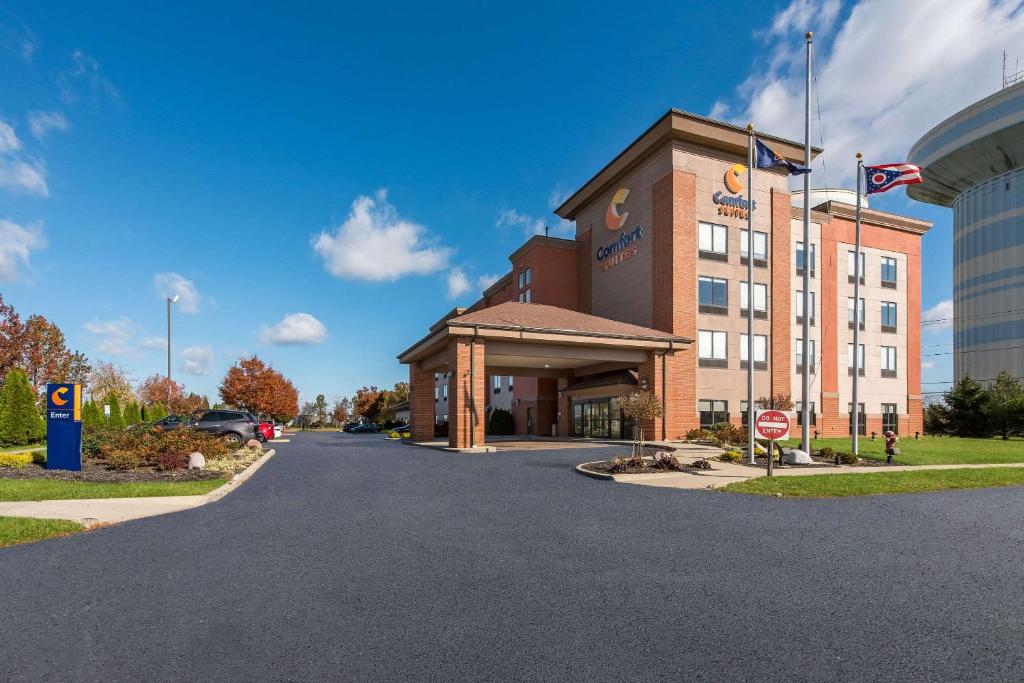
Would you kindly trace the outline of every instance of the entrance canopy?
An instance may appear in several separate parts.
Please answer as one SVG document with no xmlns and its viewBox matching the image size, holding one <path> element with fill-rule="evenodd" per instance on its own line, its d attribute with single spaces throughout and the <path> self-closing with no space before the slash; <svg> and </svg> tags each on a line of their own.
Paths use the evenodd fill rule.
<svg viewBox="0 0 1024 683">
<path fill-rule="evenodd" d="M 454 340 L 474 341 L 483 345 L 487 374 L 541 377 L 561 377 L 570 371 L 577 375 L 636 367 L 647 361 L 651 354 L 673 354 L 686 348 L 692 340 L 666 332 L 547 305 L 515 302 L 509 302 L 449 318 L 435 325 L 427 336 L 399 355 L 400 363 L 415 365 L 423 371 L 444 373 L 450 369 L 449 344 Z"/>
</svg>

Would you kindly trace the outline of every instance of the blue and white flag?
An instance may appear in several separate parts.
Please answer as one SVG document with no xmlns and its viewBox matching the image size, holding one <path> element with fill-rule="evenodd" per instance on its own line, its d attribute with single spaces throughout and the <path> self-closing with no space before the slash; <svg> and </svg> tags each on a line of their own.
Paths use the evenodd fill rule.
<svg viewBox="0 0 1024 683">
<path fill-rule="evenodd" d="M 810 168 L 794 164 L 772 150 L 758 139 L 755 138 L 756 147 L 755 152 L 755 168 L 767 168 L 784 167 L 792 176 L 811 172 Z"/>
</svg>

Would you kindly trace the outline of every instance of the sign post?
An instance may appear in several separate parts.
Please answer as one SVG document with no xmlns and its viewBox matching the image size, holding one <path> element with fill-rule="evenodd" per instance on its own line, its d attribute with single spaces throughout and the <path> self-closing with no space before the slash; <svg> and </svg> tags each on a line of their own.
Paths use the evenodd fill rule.
<svg viewBox="0 0 1024 683">
<path fill-rule="evenodd" d="M 82 465 L 81 384 L 47 384 L 47 469 L 57 469 L 81 471 Z"/>
<path fill-rule="evenodd" d="M 769 440 L 767 466 L 767 476 L 773 476 L 773 462 L 775 441 L 789 438 L 791 419 L 785 412 L 771 409 L 760 409 L 755 412 L 755 433 L 761 438 Z"/>
</svg>

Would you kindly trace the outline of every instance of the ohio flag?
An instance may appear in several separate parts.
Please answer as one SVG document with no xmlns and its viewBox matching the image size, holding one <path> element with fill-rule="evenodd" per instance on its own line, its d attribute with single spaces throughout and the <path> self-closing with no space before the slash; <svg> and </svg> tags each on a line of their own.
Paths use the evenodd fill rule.
<svg viewBox="0 0 1024 683">
<path fill-rule="evenodd" d="M 867 185 L 867 194 L 880 193 L 899 185 L 915 184 L 923 182 L 919 166 L 907 163 L 872 166 L 864 166 Z"/>
</svg>

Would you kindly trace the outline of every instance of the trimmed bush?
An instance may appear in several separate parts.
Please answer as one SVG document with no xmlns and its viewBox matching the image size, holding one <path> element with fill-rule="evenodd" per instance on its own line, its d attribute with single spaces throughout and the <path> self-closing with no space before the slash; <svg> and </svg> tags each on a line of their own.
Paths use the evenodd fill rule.
<svg viewBox="0 0 1024 683">
<path fill-rule="evenodd" d="M 130 450 L 111 450 L 105 457 L 106 461 L 111 468 L 119 470 L 127 470 L 134 469 L 142 465 L 142 457 L 140 453 Z"/>
<path fill-rule="evenodd" d="M 652 469 L 668 471 L 676 471 L 680 472 L 685 471 L 685 467 L 673 454 L 665 454 L 660 457 L 656 457 L 651 465 Z"/>
<path fill-rule="evenodd" d="M 105 428 L 83 430 L 83 453 L 90 457 L 103 459 L 109 461 L 111 455 L 120 452 L 131 452 L 138 457 L 138 466 L 147 465 L 162 469 L 171 469 L 187 467 L 189 453 L 197 451 L 209 459 L 227 455 L 229 450 L 220 438 L 191 428 L 164 430 L 157 427 L 138 427 L 128 430 Z M 130 461 L 121 454 L 115 456 L 122 464 Z"/>
<path fill-rule="evenodd" d="M 841 464 L 854 465 L 858 463 L 859 459 L 855 454 L 844 452 L 838 453 Z"/>
<path fill-rule="evenodd" d="M 32 454 L 23 452 L 13 452 L 11 453 L 0 453 L 0 467 L 23 468 L 33 461 Z"/>
<path fill-rule="evenodd" d="M 487 433 L 494 435 L 510 435 L 514 433 L 514 420 L 511 412 L 503 409 L 493 409 L 487 427 Z"/>
<path fill-rule="evenodd" d="M 818 456 L 832 461 L 835 457 L 835 452 L 833 448 L 829 447 L 823 447 L 819 452 Z"/>
<path fill-rule="evenodd" d="M 109 393 L 103 402 L 109 406 L 110 414 L 105 420 L 108 427 L 120 429 L 125 426 L 121 411 L 119 399 L 115 393 Z M 103 415 L 103 410 L 101 407 L 101 415 Z"/>
<path fill-rule="evenodd" d="M 739 445 L 747 443 L 747 434 L 746 429 L 736 426 L 728 422 L 721 422 L 712 426 L 711 431 L 713 436 L 723 443 Z"/>
<path fill-rule="evenodd" d="M 743 461 L 743 454 L 738 451 L 734 450 L 727 450 L 719 456 L 719 459 L 726 462 L 731 462 L 735 463 Z"/>
<path fill-rule="evenodd" d="M 45 424 L 39 412 L 35 396 L 26 374 L 21 369 L 12 369 L 7 375 L 3 387 L 0 391 L 0 446 L 22 446 L 41 441 L 45 436 Z"/>
</svg>

